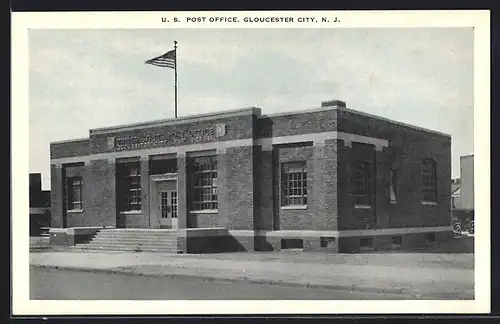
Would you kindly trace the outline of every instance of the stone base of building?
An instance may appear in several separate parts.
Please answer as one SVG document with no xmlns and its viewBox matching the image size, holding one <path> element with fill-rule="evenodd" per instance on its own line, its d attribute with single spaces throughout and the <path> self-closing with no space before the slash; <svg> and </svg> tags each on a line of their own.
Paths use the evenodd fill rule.
<svg viewBox="0 0 500 324">
<path fill-rule="evenodd" d="M 266 233 L 255 237 L 255 243 L 256 251 L 277 251 L 291 249 L 300 249 L 304 251 L 321 251 L 333 253 L 360 253 L 373 251 L 402 250 L 409 250 L 430 247 L 449 240 L 453 239 L 453 233 L 451 229 L 444 231 L 439 227 L 434 231 L 430 228 L 425 228 L 425 231 L 420 232 L 400 230 L 400 233 L 386 234 L 386 230 L 377 230 L 371 231 L 370 235 L 346 235 L 348 231 L 344 232 L 330 232 L 330 231 L 311 233 L 307 233 L 307 231 L 288 231 L 284 234 L 280 234 L 280 231 Z"/>
<path fill-rule="evenodd" d="M 100 227 L 63 228 L 50 229 L 50 242 L 54 245 L 77 246 L 86 247 L 89 242 L 100 237 L 107 237 L 106 247 L 118 250 L 122 249 L 135 251 L 129 247 L 140 245 L 143 251 L 154 251 L 168 248 L 179 253 L 221 253 L 226 252 L 277 251 L 295 249 L 306 251 L 322 251 L 330 253 L 361 253 L 373 251 L 396 250 L 409 250 L 429 247 L 453 239 L 453 233 L 451 229 L 447 230 L 438 227 L 434 228 L 414 229 L 390 229 L 354 232 L 350 231 L 279 231 L 257 232 L 249 230 L 230 230 L 223 228 L 195 228 L 179 230 L 145 229 L 108 229 Z M 165 241 L 165 245 L 157 244 Z M 143 243 L 148 240 L 150 245 Z M 124 242 L 130 244 L 125 247 Z M 114 235 L 109 235 L 112 230 Z M 162 236 L 165 240 L 161 241 Z"/>
</svg>

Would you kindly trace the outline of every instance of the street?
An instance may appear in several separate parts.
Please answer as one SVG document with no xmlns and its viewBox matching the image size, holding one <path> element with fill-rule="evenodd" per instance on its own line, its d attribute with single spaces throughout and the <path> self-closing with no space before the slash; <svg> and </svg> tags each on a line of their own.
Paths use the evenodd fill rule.
<svg viewBox="0 0 500 324">
<path fill-rule="evenodd" d="M 300 287 L 284 287 L 273 285 L 247 283 L 213 282 L 190 278 L 152 277 L 134 275 L 62 270 L 34 267 L 30 267 L 30 299 L 79 300 L 206 300 L 215 299 L 260 300 L 266 299 L 275 300 L 358 300 L 391 299 L 410 299 L 410 296 L 405 296 L 394 294 L 380 294 L 360 292 L 352 292 Z"/>
</svg>

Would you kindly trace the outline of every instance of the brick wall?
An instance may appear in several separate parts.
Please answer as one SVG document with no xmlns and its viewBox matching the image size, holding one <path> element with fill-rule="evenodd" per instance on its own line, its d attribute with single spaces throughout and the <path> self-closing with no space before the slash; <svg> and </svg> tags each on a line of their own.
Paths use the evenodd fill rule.
<svg viewBox="0 0 500 324">
<path fill-rule="evenodd" d="M 313 190 L 316 178 L 313 159 L 314 149 L 311 144 L 306 146 L 285 146 L 277 148 L 277 158 L 275 166 L 276 174 L 275 180 L 276 194 L 275 203 L 277 207 L 279 223 L 279 229 L 283 230 L 300 229 L 313 229 L 319 218 L 323 217 L 323 212 L 318 213 L 314 205 L 314 198 L 316 194 Z M 291 162 L 299 162 L 306 161 L 307 175 L 308 204 L 306 209 L 287 209 L 281 207 L 281 173 L 282 163 Z M 311 203 L 308 202 L 311 198 Z"/>
<path fill-rule="evenodd" d="M 451 139 L 446 136 L 424 131 L 378 119 L 339 110 L 338 121 L 338 130 L 344 132 L 379 138 L 389 139 L 389 147 L 384 149 L 380 152 L 373 151 L 374 162 L 377 167 L 376 172 L 377 188 L 375 201 L 377 205 L 374 216 L 378 227 L 408 227 L 443 226 L 450 225 Z M 438 196 L 436 205 L 422 205 L 422 160 L 426 158 L 431 158 L 437 162 L 437 190 Z M 350 200 L 349 195 L 343 188 L 347 185 L 350 163 L 359 158 L 361 153 L 354 153 L 359 145 L 353 143 L 352 149 L 343 145 L 340 156 L 339 170 L 343 168 L 344 172 L 338 175 L 343 179 L 339 183 L 339 190 L 342 196 L 342 203 L 339 208 L 341 215 L 351 215 L 349 203 L 343 203 Z M 397 174 L 397 204 L 390 204 L 389 187 L 389 174 L 391 167 L 395 167 Z"/>
<path fill-rule="evenodd" d="M 141 184 L 141 208 L 142 214 L 138 223 L 139 224 L 135 224 L 135 227 L 144 228 L 149 228 L 150 224 L 150 194 L 157 194 L 155 193 L 150 193 L 149 189 L 150 187 L 150 179 L 149 174 L 150 172 L 149 167 L 150 167 L 148 158 L 142 158 L 140 162 Z"/>
<path fill-rule="evenodd" d="M 89 206 L 87 209 L 92 219 L 91 225 L 98 226 L 116 226 L 116 200 L 115 169 L 116 169 L 114 161 L 102 160 L 94 160 L 96 161 L 91 161 L 88 167 L 88 175 L 90 179 L 89 183 L 88 192 L 84 197 L 85 204 Z"/>
<path fill-rule="evenodd" d="M 109 163 L 105 160 L 92 161 L 87 167 L 82 164 L 74 165 L 63 165 L 61 168 L 52 166 L 51 171 L 52 204 L 51 205 L 51 227 L 72 227 L 87 226 L 114 225 L 116 224 L 114 163 Z M 65 182 L 67 177 L 79 176 L 83 179 L 82 195 L 83 199 L 81 211 L 67 211 L 65 189 Z"/>
<path fill-rule="evenodd" d="M 89 226 L 93 225 L 93 219 L 92 215 L 89 210 L 90 206 L 88 201 L 84 199 L 88 197 L 91 191 L 91 179 L 88 174 L 88 170 L 86 166 L 82 163 L 78 164 L 68 165 L 63 166 L 64 170 L 65 177 L 63 183 L 63 188 L 64 188 L 66 180 L 71 177 L 81 177 L 83 182 L 82 191 L 82 196 L 83 200 L 82 205 L 82 211 L 67 211 L 67 204 L 66 201 L 63 205 L 64 211 L 62 212 L 66 214 L 66 227 Z M 65 195 L 65 199 L 67 199 Z"/>
<path fill-rule="evenodd" d="M 260 147 L 255 147 L 255 178 L 257 181 L 255 185 L 256 189 L 254 193 L 255 197 L 255 230 L 273 230 L 274 207 L 273 204 L 275 194 L 273 186 L 273 180 L 275 176 L 275 172 L 273 169 L 273 150 L 264 150 Z"/>
<path fill-rule="evenodd" d="M 322 230 L 338 230 L 339 205 L 338 184 L 339 179 L 338 168 L 339 159 L 338 161 L 339 143 L 341 141 L 335 140 L 326 140 L 321 158 L 322 168 L 322 177 L 324 182 L 321 195 L 324 200 L 324 216 L 319 224 L 318 223 L 317 229 Z"/>
<path fill-rule="evenodd" d="M 51 159 L 67 157 L 73 157 L 82 156 L 90 154 L 89 146 L 89 142 L 88 138 L 83 140 L 78 140 L 66 142 L 56 143 L 50 143 L 50 157 Z"/>
<path fill-rule="evenodd" d="M 220 189 L 226 191 L 225 197 L 225 201 L 223 206 L 224 210 L 220 210 L 220 215 L 227 215 L 227 227 L 230 229 L 241 229 L 252 230 L 254 227 L 254 168 L 254 147 L 236 147 L 232 148 L 228 148 L 225 155 L 226 160 L 222 167 L 226 167 L 225 174 L 225 188 Z"/>
<path fill-rule="evenodd" d="M 221 222 L 221 217 L 219 217 L 219 213 L 190 213 L 188 216 L 188 228 L 215 228 L 220 227 L 219 223 Z"/>
<path fill-rule="evenodd" d="M 244 116 L 150 128 L 104 134 L 91 134 L 90 141 L 80 140 L 72 142 L 51 144 L 51 158 L 72 157 L 94 153 L 111 152 L 117 149 L 107 147 L 108 136 L 142 136 L 163 134 L 168 141 L 164 146 L 175 145 L 167 135 L 173 132 L 210 127 L 223 122 L 227 125 L 227 135 L 214 140 L 245 139 L 338 131 L 385 139 L 389 139 L 389 147 L 381 150 L 371 145 L 355 143 L 350 144 L 334 139 L 299 145 L 282 145 L 274 148 L 248 147 L 225 148 L 217 152 L 218 168 L 219 209 L 217 214 L 189 214 L 189 179 L 186 175 L 188 160 L 183 156 L 178 157 L 179 187 L 179 227 L 223 227 L 246 230 L 260 229 L 323 230 L 429 226 L 442 226 L 450 223 L 451 140 L 447 137 L 342 110 L 333 109 L 322 111 L 261 118 L 250 114 Z M 67 226 L 103 225 L 116 225 L 115 163 L 107 160 L 97 160 L 80 170 L 84 176 L 84 209 L 82 213 L 67 215 Z M 308 186 L 308 209 L 289 210 L 280 208 L 280 162 L 307 160 Z M 352 193 L 352 165 L 355 160 L 369 161 L 372 168 L 372 209 L 354 209 Z M 421 160 L 429 157 L 437 162 L 438 200 L 436 205 L 422 205 Z M 63 226 L 64 205 L 63 180 L 66 172 L 77 172 L 52 166 L 52 226 Z M 142 215 L 128 215 L 124 221 L 138 227 L 147 227 L 149 210 L 149 163 L 145 160 L 141 161 Z M 389 170 L 394 166 L 398 171 L 397 204 L 391 204 L 389 200 Z M 186 137 L 184 142 L 176 145 L 203 143 L 208 140 Z M 315 241 L 310 244 L 315 248 L 319 243 Z"/>
<path fill-rule="evenodd" d="M 178 201 L 178 228 L 182 229 L 189 227 L 188 220 L 188 195 L 187 197 L 188 189 L 187 166 L 187 159 L 185 155 L 181 155 L 177 157 L 177 163 L 178 175 L 177 179 Z M 182 240 L 183 246 L 185 248 L 185 240 Z"/>
<path fill-rule="evenodd" d="M 376 220 L 376 197 L 377 193 L 376 188 L 376 176 L 375 153 L 375 149 L 373 145 L 358 143 L 352 143 L 352 147 L 348 147 L 343 142 L 343 147 L 340 151 L 339 157 L 338 176 L 342 179 L 339 183 L 338 192 L 342 195 L 340 199 L 340 208 L 339 229 L 344 230 L 373 228 Z M 358 161 L 369 162 L 371 181 L 371 195 L 370 208 L 360 208 L 355 204 L 354 189 L 354 173 L 353 166 Z"/>
<path fill-rule="evenodd" d="M 51 165 L 51 213 L 50 211 L 51 218 L 50 223 L 52 227 L 59 228 L 63 227 L 63 174 L 61 166 Z"/>
<path fill-rule="evenodd" d="M 255 136 L 257 138 L 275 137 L 301 134 L 325 132 L 335 131 L 337 127 L 337 110 L 333 109 L 314 112 L 290 114 L 291 115 L 275 116 L 269 116 L 271 117 L 261 116 L 258 120 Z"/>
</svg>

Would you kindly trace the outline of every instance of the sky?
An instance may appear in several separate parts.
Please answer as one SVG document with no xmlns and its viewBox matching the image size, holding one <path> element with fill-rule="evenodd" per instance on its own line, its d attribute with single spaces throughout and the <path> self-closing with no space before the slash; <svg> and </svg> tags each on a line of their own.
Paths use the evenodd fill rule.
<svg viewBox="0 0 500 324">
<path fill-rule="evenodd" d="M 243 29 L 101 29 L 29 30 L 29 171 L 42 173 L 42 186 L 44 190 L 50 189 L 50 165 L 49 142 L 87 137 L 90 129 L 174 117 L 174 73 L 172 69 L 146 65 L 144 61 L 172 50 L 174 40 L 178 40 L 178 116 L 217 112 L 248 107 L 260 107 L 264 114 L 319 108 L 322 101 L 337 99 L 346 101 L 348 108 L 449 134 L 452 138 L 452 177 L 459 177 L 459 156 L 473 154 L 473 28 L 408 28 L 262 29 L 247 28 Z"/>
</svg>

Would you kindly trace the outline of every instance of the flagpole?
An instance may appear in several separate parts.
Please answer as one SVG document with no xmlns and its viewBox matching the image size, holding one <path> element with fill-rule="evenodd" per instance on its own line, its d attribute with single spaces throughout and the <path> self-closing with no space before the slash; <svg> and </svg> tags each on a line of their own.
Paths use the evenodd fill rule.
<svg viewBox="0 0 500 324">
<path fill-rule="evenodd" d="M 175 53 L 174 62 L 175 80 L 175 92 L 174 96 L 175 104 L 175 118 L 177 118 L 177 51 L 176 53 L 177 45 L 177 41 L 174 41 L 174 47 Z"/>
</svg>

